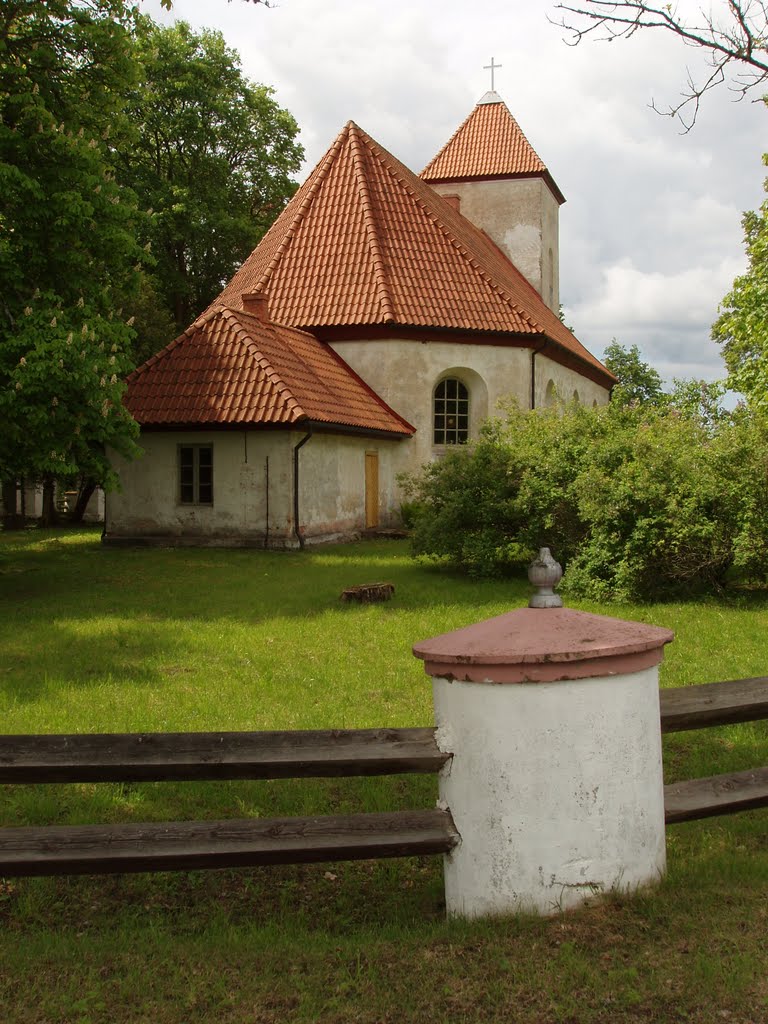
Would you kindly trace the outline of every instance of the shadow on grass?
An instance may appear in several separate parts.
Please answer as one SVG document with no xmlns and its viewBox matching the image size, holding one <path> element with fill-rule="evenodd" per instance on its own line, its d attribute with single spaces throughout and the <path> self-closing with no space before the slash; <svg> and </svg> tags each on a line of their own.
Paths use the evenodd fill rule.
<svg viewBox="0 0 768 1024">
<path fill-rule="evenodd" d="M 13 650 L 6 657 L 6 664 L 0 668 L 0 684 L 6 698 L 15 703 L 35 702 L 48 694 L 60 691 L 62 686 L 75 684 L 79 688 L 114 683 L 133 686 L 147 687 L 160 686 L 165 675 L 153 665 L 153 659 L 170 649 L 165 632 L 145 622 L 118 622 L 97 631 L 79 634 L 67 622 L 49 621 L 39 632 L 34 621 L 28 623 L 29 635 L 24 632 L 17 633 Z"/>
</svg>

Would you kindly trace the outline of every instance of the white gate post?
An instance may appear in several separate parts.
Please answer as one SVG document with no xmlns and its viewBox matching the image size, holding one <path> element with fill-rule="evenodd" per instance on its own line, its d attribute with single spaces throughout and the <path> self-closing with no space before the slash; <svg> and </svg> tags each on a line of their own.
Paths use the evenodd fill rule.
<svg viewBox="0 0 768 1024">
<path fill-rule="evenodd" d="M 460 845 L 444 859 L 447 913 L 469 917 L 515 912 L 554 913 L 611 890 L 629 890 L 658 881 L 665 869 L 665 828 L 657 668 L 674 633 L 667 629 L 551 606 L 551 596 L 546 607 L 528 607 L 416 644 L 413 649 L 433 681 L 438 746 L 454 755 L 440 777 L 440 799 L 448 806 L 461 837 Z"/>
</svg>

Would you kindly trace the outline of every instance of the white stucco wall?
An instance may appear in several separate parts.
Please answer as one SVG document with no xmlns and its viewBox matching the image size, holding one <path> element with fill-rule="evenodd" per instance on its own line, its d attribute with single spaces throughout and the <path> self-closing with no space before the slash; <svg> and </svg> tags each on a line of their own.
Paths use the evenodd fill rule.
<svg viewBox="0 0 768 1024">
<path fill-rule="evenodd" d="M 441 195 L 459 195 L 461 214 L 489 235 L 539 293 L 547 305 L 557 313 L 559 309 L 559 205 L 551 191 L 541 177 L 502 180 L 438 183 L 431 186 Z"/>
<path fill-rule="evenodd" d="M 145 454 L 130 463 L 113 454 L 113 464 L 120 477 L 121 491 L 108 496 L 106 529 L 107 539 L 140 537 L 214 544 L 263 544 L 266 537 L 270 546 L 294 546 L 293 450 L 306 431 L 183 431 L 175 432 L 144 432 L 139 440 Z M 395 515 L 391 468 L 392 454 L 399 442 L 337 435 L 315 434 L 299 451 L 299 519 L 307 543 L 353 536 L 365 527 L 365 451 L 379 452 L 379 498 L 382 526 L 392 522 Z M 182 444 L 213 444 L 214 505 L 181 505 L 178 493 L 178 446 Z"/>
<path fill-rule="evenodd" d="M 386 402 L 417 429 L 415 436 L 394 451 L 392 464 L 396 472 L 417 472 L 422 465 L 439 457 L 446 450 L 433 444 L 433 393 L 438 382 L 445 377 L 457 377 L 468 387 L 470 402 L 470 438 L 476 438 L 482 421 L 499 413 L 499 403 L 512 398 L 524 409 L 530 408 L 530 367 L 531 353 L 530 349 L 455 342 L 387 339 L 359 341 L 335 341 L 331 345 Z M 536 357 L 536 408 L 544 407 L 548 383 L 552 380 L 558 394 L 572 398 L 576 391 L 582 404 L 607 404 L 609 391 L 539 353 Z"/>
<path fill-rule="evenodd" d="M 307 542 L 342 538 L 365 528 L 365 453 L 375 452 L 378 457 L 378 495 L 379 525 L 383 527 L 399 524 L 399 501 L 395 491 L 395 468 L 401 446 L 409 442 L 338 435 L 315 434 L 300 451 L 300 517 Z M 296 434 L 294 444 L 305 435 Z"/>
<path fill-rule="evenodd" d="M 542 408 L 552 405 L 556 401 L 569 402 L 575 398 L 582 404 L 590 406 L 594 404 L 603 405 L 608 403 L 610 396 L 609 390 L 550 359 L 543 352 L 536 355 L 536 389 L 536 408 Z"/>
<path fill-rule="evenodd" d="M 530 351 L 525 349 L 455 342 L 387 339 L 358 341 L 335 341 L 331 345 L 373 389 L 396 411 L 416 428 L 416 435 L 394 452 L 393 463 L 396 472 L 415 472 L 423 465 L 443 453 L 445 448 L 433 446 L 433 392 L 440 379 L 457 377 L 468 388 L 470 403 L 470 437 L 477 437 L 480 425 L 484 419 L 496 414 L 499 401 L 514 397 L 524 409 L 529 403 Z"/>
<path fill-rule="evenodd" d="M 365 527 L 365 452 L 377 451 L 379 466 L 379 526 L 397 525 L 402 494 L 396 478 L 400 472 L 413 473 L 446 451 L 433 443 L 433 398 L 436 385 L 445 377 L 457 377 L 468 388 L 470 404 L 470 438 L 477 437 L 483 420 L 498 413 L 499 403 L 513 397 L 523 409 L 530 406 L 530 349 L 446 341 L 390 339 L 333 342 L 333 347 L 376 392 L 417 429 L 414 437 L 400 441 L 317 433 L 300 450 L 300 522 L 306 542 L 352 537 Z M 262 544 L 267 533 L 269 546 L 292 546 L 297 543 L 293 525 L 293 450 L 305 431 L 202 431 L 144 432 L 140 442 L 146 454 L 132 463 L 113 457 L 123 490 L 107 497 L 107 538 L 147 537 L 174 538 L 181 542 Z M 185 443 L 214 445 L 214 506 L 180 504 L 178 492 L 178 446 Z M 609 399 L 607 390 L 542 355 L 536 355 L 536 406 L 545 406 L 548 386 L 569 400 L 576 391 L 581 402 L 603 404 Z M 269 463 L 269 486 L 267 490 L 267 459 Z"/>
</svg>

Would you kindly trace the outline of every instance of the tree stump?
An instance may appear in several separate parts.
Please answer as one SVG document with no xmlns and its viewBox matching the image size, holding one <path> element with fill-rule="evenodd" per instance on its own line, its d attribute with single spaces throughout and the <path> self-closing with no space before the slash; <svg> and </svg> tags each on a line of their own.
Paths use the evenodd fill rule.
<svg viewBox="0 0 768 1024">
<path fill-rule="evenodd" d="M 339 598 L 344 601 L 356 601 L 359 603 L 372 603 L 385 601 L 391 599 L 395 590 L 394 584 L 381 582 L 356 585 L 344 590 Z"/>
</svg>

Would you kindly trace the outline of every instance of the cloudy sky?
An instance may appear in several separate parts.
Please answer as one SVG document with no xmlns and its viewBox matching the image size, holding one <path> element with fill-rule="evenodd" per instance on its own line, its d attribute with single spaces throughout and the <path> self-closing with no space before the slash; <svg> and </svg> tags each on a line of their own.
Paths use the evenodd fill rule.
<svg viewBox="0 0 768 1024">
<path fill-rule="evenodd" d="M 495 86 L 567 198 L 560 220 L 560 290 L 568 324 L 598 357 L 614 337 L 627 346 L 635 344 L 663 376 L 718 378 L 725 373 L 717 346 L 709 340 L 709 328 L 734 277 L 746 268 L 740 215 L 762 203 L 768 112 L 759 103 L 735 103 L 725 88 L 708 95 L 693 131 L 683 135 L 678 123 L 652 112 L 649 103 L 673 104 L 684 87 L 687 67 L 693 75 L 704 66 L 700 53 L 665 35 L 645 31 L 630 41 L 566 46 L 562 32 L 546 18 L 557 14 L 550 0 L 278 0 L 271 9 L 236 0 L 175 0 L 171 14 L 162 11 L 158 0 L 147 0 L 141 7 L 159 21 L 185 20 L 197 28 L 216 28 L 239 54 L 247 77 L 274 87 L 277 101 L 297 117 L 307 157 L 302 179 L 317 162 L 346 121 L 353 120 L 417 173 L 436 154 L 491 84 L 485 67 L 493 56 L 497 65 Z"/>
</svg>

